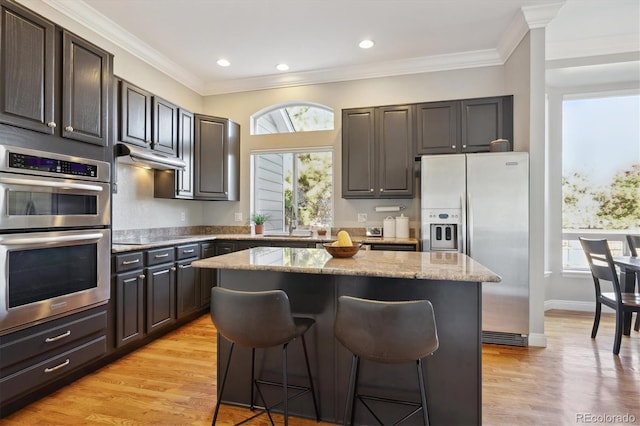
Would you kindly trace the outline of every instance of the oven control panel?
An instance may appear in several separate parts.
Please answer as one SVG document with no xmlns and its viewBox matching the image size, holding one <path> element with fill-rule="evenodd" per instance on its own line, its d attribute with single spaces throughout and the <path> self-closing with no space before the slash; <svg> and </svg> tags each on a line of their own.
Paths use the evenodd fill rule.
<svg viewBox="0 0 640 426">
<path fill-rule="evenodd" d="M 44 172 L 70 175 L 88 177 L 93 178 L 97 177 L 97 166 L 95 165 L 50 158 L 19 153 L 9 152 L 9 168 Z"/>
</svg>

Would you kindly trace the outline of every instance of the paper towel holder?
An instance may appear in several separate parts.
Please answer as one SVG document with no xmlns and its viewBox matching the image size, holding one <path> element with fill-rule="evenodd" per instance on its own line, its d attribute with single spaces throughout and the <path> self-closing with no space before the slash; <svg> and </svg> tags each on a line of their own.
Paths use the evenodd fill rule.
<svg viewBox="0 0 640 426">
<path fill-rule="evenodd" d="M 405 206 L 401 205 L 399 206 L 379 206 L 375 207 L 375 211 L 378 212 L 397 212 L 405 209 Z"/>
</svg>

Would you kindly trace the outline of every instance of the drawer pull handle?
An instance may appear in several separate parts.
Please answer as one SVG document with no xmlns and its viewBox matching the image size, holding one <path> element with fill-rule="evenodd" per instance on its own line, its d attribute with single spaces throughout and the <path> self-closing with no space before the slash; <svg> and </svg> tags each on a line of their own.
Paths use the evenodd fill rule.
<svg viewBox="0 0 640 426">
<path fill-rule="evenodd" d="M 124 265 L 128 265 L 135 264 L 140 262 L 140 260 L 139 258 L 137 259 L 127 261 L 123 261 L 122 264 Z"/>
<path fill-rule="evenodd" d="M 165 254 L 161 254 L 155 255 L 156 260 L 157 259 L 160 258 L 164 258 L 169 256 L 169 253 L 163 253 Z"/>
<path fill-rule="evenodd" d="M 55 337 L 50 337 L 45 339 L 45 342 L 48 343 L 54 342 L 61 339 L 65 338 L 71 335 L 71 331 L 69 330 Z"/>
<path fill-rule="evenodd" d="M 191 249 L 189 250 L 183 250 L 183 253 L 187 254 L 194 253 L 195 251 L 195 249 Z"/>
<path fill-rule="evenodd" d="M 53 372 L 70 364 L 70 360 L 68 359 L 64 362 L 63 363 L 51 368 L 47 368 L 43 371 L 46 373 L 50 373 Z"/>
</svg>

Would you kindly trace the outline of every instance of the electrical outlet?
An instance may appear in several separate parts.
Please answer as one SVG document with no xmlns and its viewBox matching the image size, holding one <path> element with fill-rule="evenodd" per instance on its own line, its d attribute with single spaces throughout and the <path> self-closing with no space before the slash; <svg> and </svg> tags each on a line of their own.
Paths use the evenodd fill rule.
<svg viewBox="0 0 640 426">
<path fill-rule="evenodd" d="M 237 222 L 242 222 L 243 218 L 242 212 L 235 212 L 234 216 L 235 216 L 234 220 Z"/>
<path fill-rule="evenodd" d="M 181 213 L 180 211 L 180 220 L 183 222 L 187 221 L 186 220 L 186 214 L 183 210 Z"/>
<path fill-rule="evenodd" d="M 362 222 L 366 222 L 367 220 L 367 214 L 365 213 L 358 213 L 358 216 L 357 221 L 361 223 Z"/>
</svg>

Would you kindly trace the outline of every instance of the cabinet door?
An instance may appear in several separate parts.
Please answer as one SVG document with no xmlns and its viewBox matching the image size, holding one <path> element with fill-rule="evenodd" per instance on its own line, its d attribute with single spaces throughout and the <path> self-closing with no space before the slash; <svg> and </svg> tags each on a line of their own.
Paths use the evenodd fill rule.
<svg viewBox="0 0 640 426">
<path fill-rule="evenodd" d="M 217 270 L 206 268 L 202 268 L 200 271 L 200 307 L 204 307 L 209 305 L 211 296 L 211 290 L 217 283 Z M 201 258 L 203 259 L 215 256 L 215 243 L 203 243 L 201 246 Z"/>
<path fill-rule="evenodd" d="M 108 89 L 110 70 L 109 54 L 93 45 L 65 31 L 63 36 L 62 123 L 62 137 L 103 146 L 107 146 Z"/>
<path fill-rule="evenodd" d="M 194 114 L 184 109 L 180 108 L 178 111 L 178 155 L 186 164 L 184 171 L 177 171 L 177 196 L 182 197 L 189 198 L 193 197 L 193 164 L 194 134 Z"/>
<path fill-rule="evenodd" d="M 2 2 L 0 29 L 0 70 L 0 122 L 53 135 L 56 125 L 54 117 L 55 55 L 55 28 L 53 24 L 17 5 Z"/>
<path fill-rule="evenodd" d="M 194 199 L 239 201 L 239 194 L 240 170 L 239 166 L 240 146 L 240 128 L 238 124 L 224 118 L 195 115 L 194 166 L 195 173 L 194 182 Z"/>
<path fill-rule="evenodd" d="M 142 269 L 130 272 L 116 275 L 116 346 L 120 347 L 137 340 L 141 339 L 144 335 L 144 277 Z"/>
<path fill-rule="evenodd" d="M 178 318 L 182 318 L 188 314 L 197 311 L 200 306 L 199 280 L 200 278 L 198 269 L 194 268 L 190 263 L 197 258 L 183 261 L 177 263 L 177 314 Z"/>
<path fill-rule="evenodd" d="M 176 292 L 175 281 L 176 283 L 176 268 L 170 263 L 147 268 L 146 279 L 146 331 L 149 333 L 175 322 Z"/>
<path fill-rule="evenodd" d="M 119 136 L 121 141 L 141 146 L 148 146 L 151 142 L 151 99 L 152 97 L 150 93 L 131 84 L 125 81 L 120 81 L 120 117 L 119 128 L 120 132 Z"/>
<path fill-rule="evenodd" d="M 460 135 L 460 101 L 451 101 L 449 102 L 434 102 L 421 104 L 417 105 L 417 126 L 416 149 L 416 155 L 443 154 L 455 153 L 460 151 L 460 145 L 459 141 Z"/>
<path fill-rule="evenodd" d="M 153 132 L 152 143 L 153 149 L 171 156 L 177 156 L 178 152 L 178 107 L 174 104 L 167 101 L 157 96 L 153 96 Z"/>
<path fill-rule="evenodd" d="M 510 103 L 511 97 L 495 97 L 489 98 L 462 100 L 462 141 L 461 152 L 467 153 L 480 152 L 490 152 L 490 142 L 496 139 L 509 139 L 513 144 L 512 137 L 512 109 Z"/>
<path fill-rule="evenodd" d="M 342 115 L 342 198 L 373 198 L 376 184 L 375 173 L 375 142 L 374 109 L 370 108 L 343 110 Z"/>
<path fill-rule="evenodd" d="M 376 112 L 378 153 L 377 158 L 378 197 L 383 198 L 411 198 L 413 194 L 413 185 L 414 181 L 413 170 L 413 164 L 414 160 L 413 151 L 414 142 L 413 137 L 413 108 L 409 105 L 397 106 L 377 108 Z"/>
</svg>

